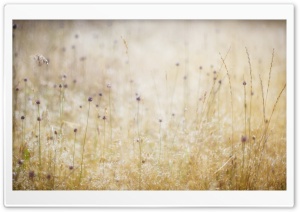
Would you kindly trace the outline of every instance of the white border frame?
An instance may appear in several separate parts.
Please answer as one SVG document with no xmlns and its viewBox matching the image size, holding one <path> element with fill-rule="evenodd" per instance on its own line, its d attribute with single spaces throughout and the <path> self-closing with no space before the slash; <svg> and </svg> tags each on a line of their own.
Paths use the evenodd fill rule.
<svg viewBox="0 0 300 212">
<path fill-rule="evenodd" d="M 9 207 L 122 207 L 229 207 L 235 206 L 240 207 L 293 207 L 294 203 L 294 6 L 290 4 L 245 4 L 241 5 L 235 4 L 164 4 L 52 4 L 6 4 L 4 8 L 4 116 L 5 123 L 4 131 L 4 206 Z M 185 19 L 222 20 L 286 20 L 287 34 L 287 91 L 287 191 L 12 191 L 12 182 L 12 138 L 12 33 L 12 22 L 16 19 L 34 20 L 38 19 L 53 20 L 63 20 L 80 19 L 84 20 L 101 19 Z"/>
</svg>

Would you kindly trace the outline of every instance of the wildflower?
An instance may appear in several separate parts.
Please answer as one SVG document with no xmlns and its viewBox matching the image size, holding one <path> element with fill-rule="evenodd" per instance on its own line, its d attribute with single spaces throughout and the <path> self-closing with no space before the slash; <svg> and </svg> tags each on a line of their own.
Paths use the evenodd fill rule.
<svg viewBox="0 0 300 212">
<path fill-rule="evenodd" d="M 88 100 L 90 103 L 92 101 L 92 97 L 89 97 Z"/>
<path fill-rule="evenodd" d="M 244 143 L 248 140 L 247 136 L 242 135 L 244 136 L 241 137 L 241 141 Z"/>
<path fill-rule="evenodd" d="M 51 179 L 51 175 L 49 174 L 48 173 L 46 177 L 49 181 Z"/>
<path fill-rule="evenodd" d="M 18 162 L 19 165 L 23 165 L 24 160 L 19 159 Z"/>
<path fill-rule="evenodd" d="M 32 179 L 36 176 L 35 175 L 34 171 L 29 171 L 29 178 Z"/>
</svg>

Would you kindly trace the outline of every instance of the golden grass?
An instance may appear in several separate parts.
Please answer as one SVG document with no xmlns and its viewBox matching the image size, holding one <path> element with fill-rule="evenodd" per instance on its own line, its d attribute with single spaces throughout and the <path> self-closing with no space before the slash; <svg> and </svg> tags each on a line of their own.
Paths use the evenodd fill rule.
<svg viewBox="0 0 300 212">
<path fill-rule="evenodd" d="M 14 30 L 13 57 L 13 189 L 18 190 L 286 190 L 286 83 L 285 22 L 275 21 L 97 21 L 15 21 L 18 27 Z"/>
</svg>

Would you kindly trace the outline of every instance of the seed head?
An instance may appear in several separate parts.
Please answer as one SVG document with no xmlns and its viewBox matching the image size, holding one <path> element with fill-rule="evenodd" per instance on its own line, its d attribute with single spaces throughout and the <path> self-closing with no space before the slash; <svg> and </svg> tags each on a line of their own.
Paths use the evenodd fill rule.
<svg viewBox="0 0 300 212">
<path fill-rule="evenodd" d="M 29 80 L 26 78 L 24 78 L 24 82 L 27 82 Z"/>
<path fill-rule="evenodd" d="M 29 171 L 29 178 L 32 179 L 36 176 L 35 175 L 34 171 Z"/>
<path fill-rule="evenodd" d="M 75 128 L 74 131 L 75 134 L 77 132 L 77 128 Z"/>
<path fill-rule="evenodd" d="M 102 97 L 102 93 L 99 93 L 99 96 Z"/>
<path fill-rule="evenodd" d="M 106 120 L 106 116 L 102 116 L 104 117 L 101 119 Z"/>
<path fill-rule="evenodd" d="M 253 140 L 256 140 L 256 136 L 254 134 L 252 137 Z"/>
<path fill-rule="evenodd" d="M 16 89 L 17 93 L 19 90 L 18 86 Z"/>
<path fill-rule="evenodd" d="M 162 119 L 159 119 L 160 124 L 162 121 Z"/>
<path fill-rule="evenodd" d="M 141 98 L 140 96 L 137 96 L 136 99 L 138 102 L 142 99 Z"/>
<path fill-rule="evenodd" d="M 51 174 L 47 174 L 46 178 L 48 179 L 46 180 L 50 180 L 51 178 Z"/>
<path fill-rule="evenodd" d="M 245 80 L 243 83 L 244 87 L 246 84 Z"/>
<path fill-rule="evenodd" d="M 40 103 L 39 99 L 38 101 L 37 99 L 36 104 L 39 105 Z"/>
<path fill-rule="evenodd" d="M 25 116 L 21 116 L 21 119 L 24 120 L 25 118 Z"/>
<path fill-rule="evenodd" d="M 202 70 L 202 68 L 204 67 L 200 66 L 199 69 Z"/>
<path fill-rule="evenodd" d="M 68 88 L 68 85 L 66 84 L 64 84 L 64 88 Z"/>
<path fill-rule="evenodd" d="M 248 137 L 243 135 L 241 138 L 242 143 L 245 143 L 248 139 L 246 138 Z"/>
<path fill-rule="evenodd" d="M 19 159 L 18 162 L 19 165 L 23 165 L 24 160 Z"/>
<path fill-rule="evenodd" d="M 90 102 L 92 102 L 92 97 L 89 97 L 88 100 Z"/>
<path fill-rule="evenodd" d="M 57 135 L 57 131 L 54 131 L 54 134 Z"/>
<path fill-rule="evenodd" d="M 219 80 L 218 83 L 221 84 L 222 82 L 222 80 Z"/>
<path fill-rule="evenodd" d="M 69 168 L 71 170 L 75 169 L 74 168 L 74 166 L 70 165 Z"/>
<path fill-rule="evenodd" d="M 59 84 L 59 88 L 62 88 L 62 84 Z"/>
<path fill-rule="evenodd" d="M 37 121 L 39 121 L 40 123 L 41 119 L 40 116 L 39 118 L 38 116 Z"/>
<path fill-rule="evenodd" d="M 178 67 L 180 64 L 177 62 L 175 65 Z"/>
<path fill-rule="evenodd" d="M 34 59 L 40 67 L 41 66 L 44 64 L 48 65 L 49 64 L 49 60 L 42 55 L 40 54 L 36 54 L 34 57 Z"/>
</svg>

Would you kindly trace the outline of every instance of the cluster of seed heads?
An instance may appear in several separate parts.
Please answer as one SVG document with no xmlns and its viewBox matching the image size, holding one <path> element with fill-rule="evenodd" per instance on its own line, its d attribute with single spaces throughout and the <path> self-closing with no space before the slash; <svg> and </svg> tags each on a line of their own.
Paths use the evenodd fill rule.
<svg viewBox="0 0 300 212">
<path fill-rule="evenodd" d="M 48 65 L 49 64 L 49 60 L 44 57 L 44 56 L 40 54 L 36 54 L 34 57 L 34 60 L 39 64 L 37 65 L 42 66 L 44 64 Z"/>
</svg>

